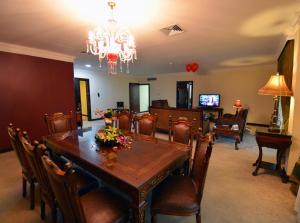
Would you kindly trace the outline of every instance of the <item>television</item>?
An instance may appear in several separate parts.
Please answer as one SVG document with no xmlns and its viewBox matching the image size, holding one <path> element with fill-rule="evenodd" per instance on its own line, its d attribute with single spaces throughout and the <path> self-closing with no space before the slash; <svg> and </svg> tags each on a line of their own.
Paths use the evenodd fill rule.
<svg viewBox="0 0 300 223">
<path fill-rule="evenodd" d="M 220 105 L 220 94 L 199 94 L 199 107 L 219 107 Z"/>
</svg>

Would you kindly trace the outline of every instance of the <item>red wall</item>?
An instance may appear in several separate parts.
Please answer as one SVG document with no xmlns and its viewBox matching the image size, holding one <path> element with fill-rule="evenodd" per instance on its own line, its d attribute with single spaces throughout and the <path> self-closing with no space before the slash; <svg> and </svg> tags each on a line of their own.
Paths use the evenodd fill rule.
<svg viewBox="0 0 300 223">
<path fill-rule="evenodd" d="M 23 130 L 27 130 L 31 139 L 36 139 L 40 140 L 47 132 L 46 126 L 43 119 L 45 113 L 52 113 L 60 111 L 66 113 L 75 108 L 73 72 L 73 63 L 35 57 L 4 52 L 0 52 L 0 149 L 10 147 L 9 140 L 7 133 L 7 125 L 11 122 Z"/>
</svg>

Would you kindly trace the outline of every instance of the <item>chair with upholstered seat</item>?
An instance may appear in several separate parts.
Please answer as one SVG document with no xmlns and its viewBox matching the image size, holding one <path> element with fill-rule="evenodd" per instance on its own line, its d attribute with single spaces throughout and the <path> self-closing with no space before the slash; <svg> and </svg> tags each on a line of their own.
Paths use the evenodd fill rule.
<svg viewBox="0 0 300 223">
<path fill-rule="evenodd" d="M 124 111 L 116 115 L 117 119 L 117 127 L 125 132 L 131 132 L 132 123 L 133 119 L 132 121 L 132 115 L 131 113 L 127 111 Z"/>
<path fill-rule="evenodd" d="M 136 116 L 135 119 L 135 125 L 134 123 L 135 133 L 138 134 L 146 135 L 148 136 L 155 137 L 156 126 L 157 120 L 158 119 L 156 115 L 148 114 L 144 114 L 141 116 Z"/>
<path fill-rule="evenodd" d="M 21 133 L 19 128 L 15 129 L 11 123 L 10 123 L 8 127 L 8 133 L 10 140 L 11 145 L 16 154 L 22 169 L 22 177 L 23 193 L 23 197 L 26 197 L 27 191 L 27 182 L 29 183 L 30 187 L 30 209 L 34 209 L 35 203 L 34 204 L 35 198 L 35 184 L 36 180 L 33 172 L 26 158 L 25 152 L 18 137 L 20 133 Z"/>
<path fill-rule="evenodd" d="M 172 120 L 172 116 L 169 116 L 169 141 L 179 142 L 180 143 L 188 145 L 192 148 L 192 144 L 194 135 L 193 123 L 185 118 L 181 117 L 176 120 Z"/>
<path fill-rule="evenodd" d="M 46 147 L 41 146 L 40 147 L 38 142 L 34 141 L 32 146 L 27 140 L 26 137 L 27 133 L 23 131 L 23 137 L 21 134 L 20 139 L 26 153 L 27 159 L 32 169 L 36 176 L 40 191 L 41 201 L 41 218 L 44 219 L 45 217 L 45 203 L 47 203 L 51 209 L 52 222 L 56 222 L 56 214 L 57 216 L 56 207 L 56 203 L 54 194 L 50 186 L 48 178 L 45 170 L 42 164 L 41 156 L 46 154 Z"/>
<path fill-rule="evenodd" d="M 60 112 L 55 113 L 51 115 L 45 114 L 44 117 L 45 122 L 47 126 L 48 132 L 50 134 L 51 134 L 70 131 L 75 129 L 74 126 L 75 121 L 75 117 L 73 117 L 73 114 L 71 110 L 70 114 L 64 114 Z"/>
<path fill-rule="evenodd" d="M 42 162 L 41 157 L 44 155 L 48 155 L 46 146 L 44 144 L 40 144 L 36 141 L 33 142 L 33 145 L 27 140 L 28 136 L 26 132 L 23 132 L 23 134 L 19 134 L 19 139 L 24 149 L 28 162 L 36 177 L 37 181 L 39 185 L 41 200 L 41 218 L 45 220 L 45 202 L 51 209 L 52 222 L 56 222 L 57 218 L 57 204 L 55 198 L 54 193 L 50 185 L 46 170 Z M 98 184 L 97 180 L 87 174 L 84 173 L 77 168 L 75 173 L 75 177 L 78 187 L 79 195 L 82 195 L 94 189 L 98 188 Z"/>
<path fill-rule="evenodd" d="M 193 161 L 192 169 L 189 176 L 177 176 L 173 175 L 166 179 L 158 188 L 154 194 L 151 210 L 152 218 L 152 223 L 156 223 L 156 215 L 159 214 L 171 215 L 180 216 L 187 216 L 196 215 L 196 219 L 197 223 L 201 223 L 201 203 L 205 181 L 207 171 L 212 149 L 211 143 L 206 138 L 201 138 L 201 143 L 198 135 L 197 144 Z"/>
<path fill-rule="evenodd" d="M 235 149 L 238 149 L 238 143 L 240 143 L 243 139 L 246 123 L 248 113 L 248 109 L 246 109 L 242 108 L 236 115 L 229 114 L 225 114 L 220 118 L 217 119 L 216 122 L 213 132 L 214 138 L 218 138 L 219 135 L 235 137 Z"/>
<path fill-rule="evenodd" d="M 65 223 L 94 223 L 98 222 L 105 223 L 117 223 L 126 222 L 128 218 L 129 207 L 126 201 L 115 195 L 110 192 L 102 190 L 90 192 L 82 196 L 79 196 L 73 169 L 71 164 L 66 165 L 66 169 L 62 170 L 51 160 L 47 156 L 43 156 L 42 159 L 44 166 L 47 172 L 50 183 L 61 211 Z"/>
</svg>

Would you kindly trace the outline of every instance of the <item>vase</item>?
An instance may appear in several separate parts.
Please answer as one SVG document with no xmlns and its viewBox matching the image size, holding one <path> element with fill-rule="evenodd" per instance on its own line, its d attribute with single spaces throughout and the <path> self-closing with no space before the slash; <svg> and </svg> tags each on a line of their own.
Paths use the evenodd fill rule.
<svg viewBox="0 0 300 223">
<path fill-rule="evenodd" d="M 105 147 L 113 147 L 118 145 L 119 144 L 115 141 L 107 141 L 105 142 L 101 141 L 99 142 L 100 146 Z"/>
</svg>

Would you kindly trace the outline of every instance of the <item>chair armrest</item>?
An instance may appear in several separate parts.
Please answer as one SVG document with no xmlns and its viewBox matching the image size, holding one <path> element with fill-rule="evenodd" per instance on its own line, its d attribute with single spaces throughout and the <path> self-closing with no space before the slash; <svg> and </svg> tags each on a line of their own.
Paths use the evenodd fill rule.
<svg viewBox="0 0 300 223">
<path fill-rule="evenodd" d="M 238 124 L 238 121 L 236 119 L 226 118 L 221 118 L 216 120 L 216 125 L 227 125 L 231 126 L 235 124 Z"/>
<path fill-rule="evenodd" d="M 226 113 L 222 116 L 222 118 L 229 119 L 235 119 L 236 117 L 237 116 L 232 114 Z"/>
</svg>

